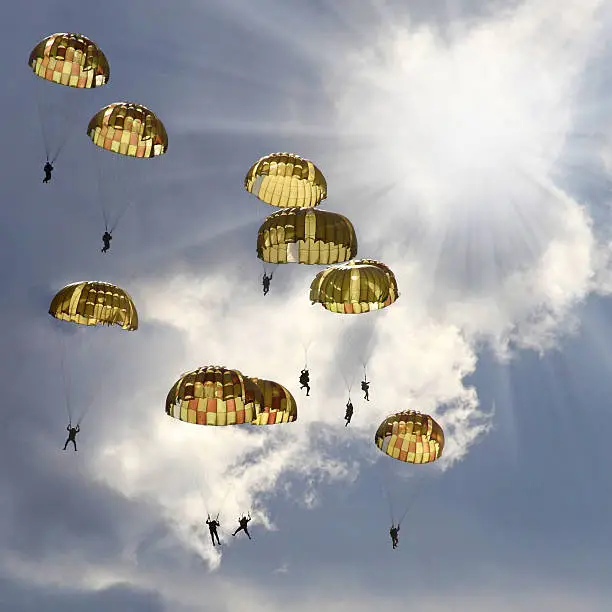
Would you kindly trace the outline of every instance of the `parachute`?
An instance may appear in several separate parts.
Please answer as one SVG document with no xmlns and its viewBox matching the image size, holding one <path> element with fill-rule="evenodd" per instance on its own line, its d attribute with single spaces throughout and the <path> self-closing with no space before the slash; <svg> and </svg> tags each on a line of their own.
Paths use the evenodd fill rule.
<svg viewBox="0 0 612 612">
<path fill-rule="evenodd" d="M 405 411 L 387 417 L 380 425 L 375 435 L 375 443 L 380 450 L 387 455 L 400 461 L 417 464 L 430 463 L 441 457 L 444 446 L 444 434 L 442 428 L 431 416 L 413 411 Z"/>
<path fill-rule="evenodd" d="M 431 464 L 442 456 L 444 445 L 444 434 L 442 428 L 431 416 L 410 410 L 388 416 L 381 424 L 375 434 L 375 444 L 386 455 L 405 464 Z M 431 476 L 431 472 L 424 466 L 410 474 L 390 468 L 393 462 L 385 462 L 381 469 L 388 474 L 383 486 L 389 507 L 389 512 L 392 525 L 400 525 L 423 491 L 425 477 Z M 401 485 L 401 480 L 408 475 L 412 477 L 410 487 Z M 405 511 L 396 514 L 398 504 Z"/>
<path fill-rule="evenodd" d="M 87 133 L 91 139 L 97 146 L 112 152 L 131 157 L 148 158 L 163 155 L 168 149 L 168 138 L 164 125 L 153 112 L 140 104 L 125 102 L 115 102 L 101 109 L 91 118 L 87 128 Z"/>
<path fill-rule="evenodd" d="M 165 406 L 166 413 L 173 418 L 193 424 L 220 426 L 252 423 L 258 416 L 262 400 L 262 393 L 257 385 L 238 371 L 220 366 L 204 366 L 190 372 L 182 374 L 168 393 Z"/>
<path fill-rule="evenodd" d="M 60 290 L 54 297 L 50 305 L 49 314 L 57 319 L 87 326 L 102 325 L 117 325 L 126 330 L 132 331 L 138 329 L 138 315 L 133 301 L 126 291 L 110 283 L 95 281 L 83 281 L 68 285 Z"/>
<path fill-rule="evenodd" d="M 55 33 L 41 40 L 32 50 L 29 57 L 28 64 L 37 77 L 35 89 L 47 162 L 54 163 L 71 135 L 80 123 L 80 104 L 83 100 L 82 94 L 75 94 L 74 90 L 89 91 L 107 84 L 110 78 L 110 70 L 106 56 L 93 41 L 81 34 L 71 33 Z"/>
<path fill-rule="evenodd" d="M 399 295 L 396 280 L 394 274 L 386 265 L 374 260 L 363 259 L 348 262 L 319 272 L 312 282 L 310 289 L 310 298 L 312 303 L 319 303 L 327 310 L 338 313 L 355 314 L 381 309 L 393 303 Z"/>
<path fill-rule="evenodd" d="M 253 423 L 255 425 L 269 425 L 279 423 L 288 423 L 297 420 L 297 405 L 293 396 L 285 387 L 274 381 L 266 380 L 255 378 L 250 378 L 259 388 L 262 394 L 260 411 Z"/>
<path fill-rule="evenodd" d="M 310 208 L 318 206 L 322 200 L 327 197 L 327 186 L 325 178 L 319 169 L 310 161 L 292 153 L 273 153 L 258 160 L 249 170 L 244 181 L 245 189 L 267 204 L 281 208 L 297 207 Z"/>
<path fill-rule="evenodd" d="M 38 43 L 30 53 L 29 64 L 36 75 L 48 81 L 74 88 L 84 89 L 99 87 L 108 83 L 110 76 L 110 70 L 108 62 L 103 52 L 93 41 L 81 34 L 73 33 L 57 33 L 46 37 Z"/>
<path fill-rule="evenodd" d="M 300 208 L 286 208 L 267 217 L 258 232 L 257 247 L 257 257 L 267 263 L 293 263 L 326 265 L 346 261 L 355 257 L 357 250 L 357 239 L 353 225 L 346 217 L 336 213 L 316 209 Z"/>
<path fill-rule="evenodd" d="M 142 165 L 135 159 L 160 157 L 168 150 L 168 137 L 163 123 L 152 111 L 139 104 L 127 102 L 116 102 L 102 108 L 90 120 L 87 129 L 87 134 L 96 146 L 93 150 L 96 157 L 94 163 L 99 173 L 100 204 L 105 225 L 105 230 L 112 234 L 121 219 L 131 205 L 144 198 L 143 186 L 150 183 L 151 167 L 147 164 Z"/>
</svg>

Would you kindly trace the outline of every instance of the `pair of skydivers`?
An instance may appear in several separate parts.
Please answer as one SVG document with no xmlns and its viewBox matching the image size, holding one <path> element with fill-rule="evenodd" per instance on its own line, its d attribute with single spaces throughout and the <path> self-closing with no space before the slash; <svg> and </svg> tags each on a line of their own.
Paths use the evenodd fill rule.
<svg viewBox="0 0 612 612">
<path fill-rule="evenodd" d="M 354 409 L 351 401 L 350 396 L 346 405 L 345 419 L 346 423 L 345 424 L 345 428 L 350 423 L 353 415 Z M 361 382 L 361 388 L 365 394 L 364 399 L 369 401 L 369 383 L 365 380 Z"/>
<path fill-rule="evenodd" d="M 208 525 L 212 543 L 215 547 L 215 538 L 218 545 L 221 545 L 218 534 L 217 529 L 220 525 L 218 518 L 211 520 L 210 515 L 209 515 L 205 523 Z M 245 532 L 249 539 L 252 539 L 248 530 L 248 523 L 252 520 L 250 514 L 240 516 L 238 520 L 240 526 L 231 534 L 235 537 L 238 532 L 243 531 Z"/>
</svg>

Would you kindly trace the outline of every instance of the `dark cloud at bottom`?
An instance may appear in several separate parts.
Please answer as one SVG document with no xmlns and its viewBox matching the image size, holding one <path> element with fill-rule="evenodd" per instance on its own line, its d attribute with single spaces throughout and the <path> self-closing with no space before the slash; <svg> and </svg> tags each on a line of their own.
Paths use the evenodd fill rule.
<svg viewBox="0 0 612 612">
<path fill-rule="evenodd" d="M 166 612 L 168 609 L 158 594 L 135 589 L 128 585 L 118 585 L 92 592 L 54 588 L 50 589 L 29 585 L 25 586 L 8 580 L 0 578 L 0 609 L 9 612 L 107 612 L 114 610 L 125 612 Z"/>
</svg>

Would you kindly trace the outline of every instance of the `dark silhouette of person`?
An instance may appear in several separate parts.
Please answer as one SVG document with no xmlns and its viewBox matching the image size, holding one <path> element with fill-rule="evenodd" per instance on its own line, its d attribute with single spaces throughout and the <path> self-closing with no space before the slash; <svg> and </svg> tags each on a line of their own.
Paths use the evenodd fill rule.
<svg viewBox="0 0 612 612">
<path fill-rule="evenodd" d="M 307 390 L 307 395 L 308 397 L 310 391 L 309 380 L 309 372 L 307 368 L 305 368 L 301 370 L 299 381 L 300 383 L 300 389 L 306 388 Z"/>
<path fill-rule="evenodd" d="M 365 380 L 361 382 L 361 388 L 365 395 L 364 394 L 364 399 L 368 401 L 369 401 L 369 387 L 370 383 L 369 383 Z"/>
<path fill-rule="evenodd" d="M 110 248 L 110 242 L 112 239 L 112 234 L 107 231 L 106 230 L 102 237 L 103 245 L 104 245 L 102 249 L 101 250 L 102 253 L 106 253 Z"/>
<path fill-rule="evenodd" d="M 44 164 L 43 170 L 45 174 L 45 175 L 42 182 L 45 183 L 51 182 L 50 181 L 52 177 L 52 172 L 54 169 L 53 165 L 48 161 Z"/>
<path fill-rule="evenodd" d="M 270 288 L 270 281 L 272 280 L 273 274 L 272 272 L 269 276 L 264 272 L 263 279 L 262 278 L 263 291 L 264 297 L 269 292 Z"/>
<path fill-rule="evenodd" d="M 351 421 L 354 409 L 351 400 L 349 399 L 346 406 L 346 410 L 345 417 L 344 417 L 346 421 L 345 428 Z"/>
<path fill-rule="evenodd" d="M 213 546 L 215 546 L 215 537 L 219 546 L 220 542 L 218 534 L 217 529 L 220 525 L 219 521 L 217 519 L 211 520 L 209 515 L 205 523 L 208 525 Z"/>
<path fill-rule="evenodd" d="M 239 518 L 239 526 L 231 536 L 235 536 L 241 530 L 245 532 L 249 539 L 252 539 L 248 531 L 248 523 L 251 519 L 250 513 L 248 516 L 243 516 Z"/>
<path fill-rule="evenodd" d="M 68 443 L 72 442 L 74 446 L 74 451 L 77 451 L 76 440 L 76 436 L 80 431 L 80 426 L 77 424 L 76 428 L 69 424 L 66 428 L 68 432 L 68 437 L 65 443 L 63 450 L 66 450 Z"/>
<path fill-rule="evenodd" d="M 393 548 L 397 548 L 399 539 L 398 537 L 398 533 L 400 529 L 399 524 L 396 528 L 392 523 L 392 525 L 389 532 L 392 540 Z"/>
</svg>

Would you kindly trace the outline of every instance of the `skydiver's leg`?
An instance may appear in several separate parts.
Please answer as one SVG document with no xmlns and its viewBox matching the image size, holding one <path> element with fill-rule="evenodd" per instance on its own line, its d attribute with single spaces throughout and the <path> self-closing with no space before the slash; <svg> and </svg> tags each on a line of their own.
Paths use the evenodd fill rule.
<svg viewBox="0 0 612 612">
<path fill-rule="evenodd" d="M 219 544 L 220 546 L 220 542 L 219 537 L 217 532 L 215 530 L 214 535 L 216 538 L 218 546 Z M 213 543 L 214 545 L 214 540 Z"/>
<path fill-rule="evenodd" d="M 249 539 L 252 539 L 248 531 L 248 528 L 246 527 L 245 526 L 244 530 Z"/>
<path fill-rule="evenodd" d="M 71 440 L 67 439 L 63 448 L 63 450 L 66 450 L 68 443 Z"/>
<path fill-rule="evenodd" d="M 74 447 L 74 451 L 77 451 L 76 440 L 72 440 Z"/>
<path fill-rule="evenodd" d="M 307 396 L 309 395 L 310 391 L 310 386 L 308 385 L 306 386 L 307 390 Z"/>
<path fill-rule="evenodd" d="M 234 536 L 238 533 L 238 532 L 242 530 L 242 527 L 240 527 L 235 530 L 235 532 L 231 535 Z"/>
</svg>

